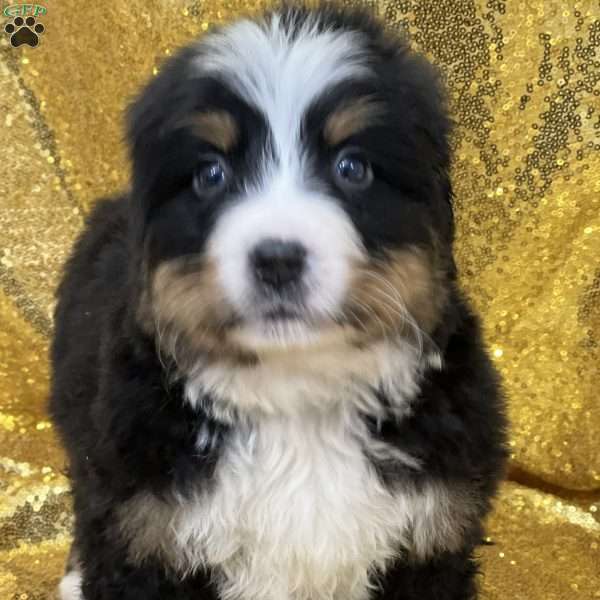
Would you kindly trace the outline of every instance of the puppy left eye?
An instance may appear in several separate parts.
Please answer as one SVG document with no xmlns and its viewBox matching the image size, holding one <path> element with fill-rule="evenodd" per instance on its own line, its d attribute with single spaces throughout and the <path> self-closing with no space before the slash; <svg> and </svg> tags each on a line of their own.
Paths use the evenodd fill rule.
<svg viewBox="0 0 600 600">
<path fill-rule="evenodd" d="M 208 196 L 216 194 L 225 187 L 227 180 L 227 170 L 223 160 L 219 157 L 215 156 L 202 157 L 202 159 L 195 170 L 194 179 L 194 189 L 197 195 L 202 196 Z"/>
<path fill-rule="evenodd" d="M 357 151 L 347 150 L 341 153 L 336 159 L 334 166 L 334 176 L 338 185 L 343 188 L 354 189 L 363 189 L 369 186 L 373 178 L 373 174 L 371 166 L 368 160 Z"/>
</svg>

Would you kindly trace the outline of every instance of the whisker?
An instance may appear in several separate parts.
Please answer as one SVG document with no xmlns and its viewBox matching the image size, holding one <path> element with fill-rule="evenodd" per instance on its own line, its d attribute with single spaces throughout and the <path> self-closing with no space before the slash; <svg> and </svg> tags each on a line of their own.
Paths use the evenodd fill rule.
<svg viewBox="0 0 600 600">
<path fill-rule="evenodd" d="M 388 339 L 387 330 L 384 323 L 379 317 L 376 312 L 372 310 L 372 308 L 364 304 L 353 295 L 350 299 L 350 301 L 357 305 L 367 314 L 375 320 L 379 326 L 383 337 L 386 341 Z"/>
<path fill-rule="evenodd" d="M 353 309 L 349 307 L 345 308 L 356 321 L 362 330 L 363 332 L 367 333 L 368 329 L 365 323 Z"/>
<path fill-rule="evenodd" d="M 421 328 L 414 317 L 411 313 L 407 311 L 407 314 L 409 317 L 413 326 L 418 334 L 420 336 L 434 349 L 440 351 L 437 345 L 430 335 Z M 404 288 L 404 282 L 399 282 Z"/>
<path fill-rule="evenodd" d="M 386 278 L 382 275 L 374 272 L 365 270 L 364 273 L 369 276 L 382 283 L 388 289 L 392 292 L 393 296 L 391 296 L 386 292 L 379 288 L 375 288 L 380 295 L 388 299 L 399 311 L 399 316 L 410 326 L 414 333 L 418 347 L 419 358 L 422 357 L 424 349 L 424 340 L 434 347 L 438 347 L 431 338 L 419 325 L 414 317 L 407 308 L 400 291 Z M 405 283 L 398 280 L 397 284 L 403 287 L 405 292 Z"/>
</svg>

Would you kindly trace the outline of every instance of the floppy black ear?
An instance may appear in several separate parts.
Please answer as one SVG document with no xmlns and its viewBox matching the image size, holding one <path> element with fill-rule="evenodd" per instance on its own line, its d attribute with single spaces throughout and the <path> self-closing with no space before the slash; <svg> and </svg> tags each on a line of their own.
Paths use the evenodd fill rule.
<svg viewBox="0 0 600 600">
<path fill-rule="evenodd" d="M 164 173 L 170 171 L 170 163 L 177 164 L 182 152 L 174 136 L 170 139 L 168 133 L 174 129 L 172 125 L 180 116 L 182 111 L 190 110 L 190 104 L 194 96 L 190 91 L 190 85 L 195 86 L 195 81 L 189 74 L 191 55 L 191 50 L 187 47 L 165 63 L 158 75 L 148 82 L 128 108 L 126 115 L 126 133 L 132 169 L 132 179 L 130 189 L 129 208 L 130 280 L 137 290 L 140 286 L 140 278 L 143 271 L 143 247 L 147 221 L 152 205 L 163 192 Z"/>
<path fill-rule="evenodd" d="M 419 123 L 417 127 L 425 141 L 426 148 L 438 180 L 438 202 L 442 221 L 440 225 L 448 242 L 452 243 L 454 236 L 453 191 L 450 173 L 452 161 L 452 152 L 451 139 L 454 128 L 454 122 L 451 118 L 446 84 L 443 72 L 423 56 L 406 49 L 399 57 L 401 65 L 400 86 L 410 86 L 417 101 Z"/>
<path fill-rule="evenodd" d="M 162 168 L 164 170 L 168 161 L 173 160 L 180 154 L 177 137 L 168 135 L 175 130 L 175 124 L 192 111 L 197 94 L 195 89 L 201 86 L 200 81 L 192 76 L 192 67 L 197 51 L 191 48 L 184 48 L 162 66 L 159 74 L 150 81 L 135 100 L 131 104 L 127 112 L 127 138 L 133 170 L 133 192 L 141 201 L 149 198 L 155 189 Z"/>
<path fill-rule="evenodd" d="M 393 87 L 393 93 L 398 103 L 404 110 L 396 117 L 395 129 L 415 142 L 410 154 L 404 158 L 419 174 L 421 183 L 420 193 L 427 196 L 427 200 L 435 202 L 438 222 L 438 231 L 443 235 L 443 240 L 451 244 L 454 236 L 453 203 L 453 192 L 450 174 L 452 159 L 451 138 L 454 124 L 451 118 L 444 76 L 440 70 L 423 56 L 412 51 L 405 43 L 401 41 L 397 51 L 385 67 L 385 72 L 381 74 L 383 81 L 388 81 Z"/>
<path fill-rule="evenodd" d="M 402 89 L 410 89 L 413 96 L 416 100 L 416 109 L 419 120 L 418 127 L 426 138 L 429 146 L 434 155 L 437 169 L 444 171 L 450 169 L 451 157 L 451 151 L 450 140 L 453 128 L 453 122 L 450 116 L 449 104 L 444 77 L 439 68 L 432 64 L 423 56 L 407 50 L 399 58 L 399 75 L 397 84 Z"/>
</svg>

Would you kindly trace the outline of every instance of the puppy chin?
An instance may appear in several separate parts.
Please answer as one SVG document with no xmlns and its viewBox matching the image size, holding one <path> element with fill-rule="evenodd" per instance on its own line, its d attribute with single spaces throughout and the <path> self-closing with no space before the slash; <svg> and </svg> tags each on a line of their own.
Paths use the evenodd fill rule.
<svg viewBox="0 0 600 600">
<path fill-rule="evenodd" d="M 234 329 L 231 333 L 231 339 L 242 348 L 262 354 L 273 354 L 291 352 L 324 350 L 346 345 L 349 341 L 349 331 L 333 322 L 310 323 L 299 318 L 283 318 L 281 319 L 257 319 L 245 322 Z"/>
</svg>

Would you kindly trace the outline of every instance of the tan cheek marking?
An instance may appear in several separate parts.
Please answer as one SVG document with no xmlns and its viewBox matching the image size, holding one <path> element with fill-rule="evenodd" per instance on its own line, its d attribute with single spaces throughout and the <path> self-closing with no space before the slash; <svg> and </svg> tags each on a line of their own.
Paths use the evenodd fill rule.
<svg viewBox="0 0 600 600">
<path fill-rule="evenodd" d="M 173 357 L 181 369 L 191 368 L 201 352 L 203 359 L 231 360 L 236 364 L 252 363 L 255 359 L 230 341 L 227 336 L 227 323 L 231 321 L 232 315 L 218 285 L 214 263 L 198 257 L 172 260 L 161 264 L 152 277 L 150 306 L 153 316 L 155 333 L 161 348 Z"/>
<path fill-rule="evenodd" d="M 239 133 L 238 127 L 233 117 L 227 111 L 211 111 L 197 114 L 190 119 L 190 125 L 193 133 L 197 136 L 223 152 L 227 152 L 233 149 L 238 141 Z"/>
<path fill-rule="evenodd" d="M 201 259 L 196 260 L 176 259 L 161 264 L 154 274 L 152 282 L 152 303 L 154 312 L 157 318 L 165 322 L 176 322 L 189 332 L 193 332 L 201 322 L 212 316 L 221 299 L 217 293 L 214 268 L 212 264 Z"/>
<path fill-rule="evenodd" d="M 383 112 L 383 106 L 379 103 L 370 98 L 361 98 L 344 104 L 329 116 L 325 124 L 323 133 L 326 142 L 330 145 L 334 146 L 374 124 L 379 120 Z"/>
<path fill-rule="evenodd" d="M 425 252 L 416 248 L 392 251 L 386 260 L 374 262 L 362 267 L 357 267 L 351 291 L 348 309 L 350 319 L 354 317 L 358 326 L 369 336 L 381 337 L 393 332 L 410 333 L 411 329 L 406 317 L 413 319 L 423 331 L 430 333 L 437 323 L 446 300 L 443 272 L 437 268 L 432 258 Z"/>
</svg>

